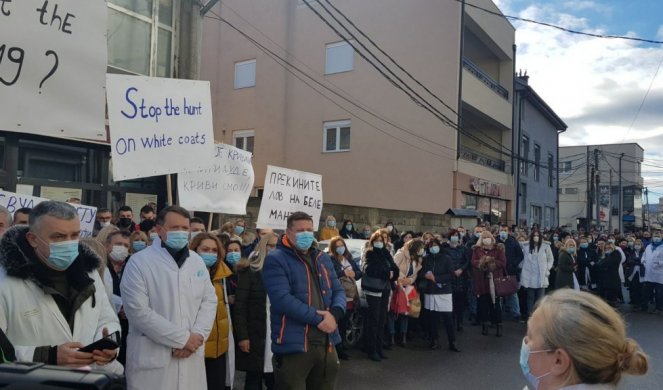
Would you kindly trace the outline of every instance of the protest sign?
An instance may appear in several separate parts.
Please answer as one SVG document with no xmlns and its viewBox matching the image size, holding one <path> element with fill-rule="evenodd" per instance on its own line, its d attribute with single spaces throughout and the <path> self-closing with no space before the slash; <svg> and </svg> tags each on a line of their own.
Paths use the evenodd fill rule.
<svg viewBox="0 0 663 390">
<path fill-rule="evenodd" d="M 0 129 L 17 132 L 99 140 L 105 141 L 107 137 L 105 127 L 105 77 L 107 66 L 107 3 L 103 0 L 13 0 L 0 0 L 0 103 Z"/>
<path fill-rule="evenodd" d="M 31 208 L 42 202 L 50 200 L 49 199 L 14 193 L 6 191 L 0 191 L 0 204 L 8 209 L 12 214 L 17 210 L 24 207 Z M 81 231 L 80 236 L 81 238 L 92 237 L 97 211 L 97 207 L 88 206 L 77 204 L 69 204 L 76 209 L 81 223 Z"/>
<path fill-rule="evenodd" d="M 109 74 L 107 78 L 107 93 L 113 177 L 115 181 L 205 169 L 209 164 L 214 152 L 214 142 L 210 88 L 210 82 L 178 79 L 155 78 Z"/>
<path fill-rule="evenodd" d="M 323 205 L 322 180 L 321 175 L 268 165 L 265 181 L 264 190 L 257 223 L 257 228 L 285 229 L 288 216 L 294 212 L 299 211 L 305 212 L 312 216 L 315 231 L 317 231 Z"/>
<path fill-rule="evenodd" d="M 242 215 L 246 213 L 246 207 L 254 182 L 254 172 L 251 162 L 252 154 L 230 145 L 220 144 L 215 146 L 214 158 L 209 160 L 213 163 L 204 169 L 198 171 L 178 174 L 178 193 L 180 205 L 189 210 Z"/>
</svg>

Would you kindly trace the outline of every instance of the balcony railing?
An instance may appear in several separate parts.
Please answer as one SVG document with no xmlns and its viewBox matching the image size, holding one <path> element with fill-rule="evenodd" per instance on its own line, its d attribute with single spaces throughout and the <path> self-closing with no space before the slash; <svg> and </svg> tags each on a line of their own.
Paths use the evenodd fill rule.
<svg viewBox="0 0 663 390">
<path fill-rule="evenodd" d="M 460 158 L 469 161 L 473 162 L 477 164 L 504 172 L 506 165 L 505 161 L 491 157 L 486 156 L 476 151 L 466 147 L 461 146 L 460 151 Z"/>
<path fill-rule="evenodd" d="M 476 65 L 466 58 L 463 58 L 463 67 L 466 69 L 485 84 L 492 90 L 499 95 L 508 100 L 509 96 L 509 91 L 500 85 Z"/>
</svg>

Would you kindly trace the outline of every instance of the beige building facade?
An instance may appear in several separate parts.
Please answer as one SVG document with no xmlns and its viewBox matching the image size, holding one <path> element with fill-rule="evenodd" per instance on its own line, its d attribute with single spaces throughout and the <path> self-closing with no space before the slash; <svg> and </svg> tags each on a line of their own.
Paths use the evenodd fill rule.
<svg viewBox="0 0 663 390">
<path fill-rule="evenodd" d="M 336 34 L 301 0 L 227 0 L 215 6 L 203 26 L 202 40 L 201 79 L 211 80 L 216 140 L 253 151 L 256 180 L 255 196 L 260 196 L 267 164 L 322 174 L 326 209 L 338 218 L 353 218 L 356 222 L 376 225 L 391 220 L 400 228 L 443 230 L 446 219 L 441 216 L 450 208 L 478 209 L 491 222 L 513 222 L 513 184 L 511 148 L 514 42 L 515 29 L 505 20 L 473 8 L 463 9 L 461 2 L 429 0 L 337 0 L 332 3 L 399 63 L 438 97 L 432 97 L 373 47 L 368 47 L 416 92 L 454 123 L 460 122 L 461 133 L 414 103 L 403 91 L 397 89 Z M 322 16 L 339 27 L 321 7 L 328 3 L 309 2 Z M 478 5 L 500 12 L 490 0 L 480 0 Z M 241 34 L 245 33 L 274 54 L 266 53 Z M 365 54 L 358 42 L 369 44 L 360 34 L 352 43 Z M 238 30 L 217 19 L 224 18 Z"/>
</svg>

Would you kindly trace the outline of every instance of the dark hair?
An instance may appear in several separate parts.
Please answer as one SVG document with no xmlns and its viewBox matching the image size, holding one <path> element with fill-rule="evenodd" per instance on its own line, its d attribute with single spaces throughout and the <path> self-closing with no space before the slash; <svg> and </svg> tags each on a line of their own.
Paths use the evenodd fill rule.
<svg viewBox="0 0 663 390">
<path fill-rule="evenodd" d="M 543 239 L 542 235 L 538 229 L 532 229 L 531 233 L 530 234 L 529 247 L 530 253 L 534 253 L 534 249 L 540 250 L 540 248 L 542 244 Z M 535 234 L 538 234 L 539 238 L 539 239 L 538 243 L 535 243 L 533 239 Z"/>
<path fill-rule="evenodd" d="M 131 207 L 127 205 L 123 205 L 118 210 L 118 214 L 119 212 L 128 211 L 133 213 L 133 211 Z"/>
<path fill-rule="evenodd" d="M 205 232 L 201 232 L 192 239 L 189 245 L 189 249 L 195 252 L 203 241 L 208 239 L 214 241 L 217 245 L 217 262 L 211 271 L 214 271 L 218 265 L 221 260 L 225 258 L 225 248 L 223 244 L 218 237 L 210 233 Z M 214 272 L 210 273 L 214 275 Z"/>
<path fill-rule="evenodd" d="M 353 231 L 354 229 L 354 224 L 352 220 L 348 219 L 345 219 L 343 223 L 342 230 L 347 230 L 346 227 L 348 224 L 348 223 L 353 225 L 352 228 Z"/>
<path fill-rule="evenodd" d="M 414 232 L 409 230 L 404 232 L 401 235 L 401 239 L 402 239 L 407 235 L 409 234 L 413 239 L 416 237 Z"/>
<path fill-rule="evenodd" d="M 158 215 L 156 223 L 161 226 L 164 224 L 166 215 L 171 212 L 179 215 L 186 218 L 187 220 L 191 219 L 190 215 L 188 211 L 182 207 L 176 205 L 172 205 L 165 208 L 160 211 Z"/>
<path fill-rule="evenodd" d="M 147 205 L 144 205 L 140 210 L 140 214 L 146 214 L 151 212 L 154 213 L 155 211 L 151 206 Z"/>
<path fill-rule="evenodd" d="M 502 224 L 501 223 L 500 228 L 505 228 L 508 230 L 506 231 L 511 231 L 511 228 L 506 224 Z"/>
<path fill-rule="evenodd" d="M 433 236 L 433 237 L 429 242 L 426 247 L 427 247 L 427 249 L 431 248 L 431 247 L 436 245 L 441 247 L 441 243 L 439 239 Z"/>
<path fill-rule="evenodd" d="M 204 225 L 205 223 L 203 219 L 199 217 L 194 217 L 190 218 L 190 223 L 199 223 Z"/>
<path fill-rule="evenodd" d="M 294 222 L 298 221 L 305 220 L 313 222 L 313 218 L 308 214 L 304 212 L 299 211 L 293 213 L 288 216 L 287 221 L 287 228 L 290 229 L 294 224 Z"/>
<path fill-rule="evenodd" d="M 130 233 L 126 230 L 115 230 L 108 234 L 107 238 L 106 239 L 106 243 L 110 243 L 112 240 L 112 238 L 118 235 L 122 236 L 123 238 L 130 239 Z"/>
<path fill-rule="evenodd" d="M 16 210 L 14 214 L 20 213 L 23 214 L 30 214 L 30 213 L 32 209 L 28 207 L 24 207 Z"/>
<path fill-rule="evenodd" d="M 455 235 L 459 235 L 459 233 L 457 229 L 455 228 L 451 228 L 447 233 L 447 238 L 451 238 L 450 237 Z M 460 239 L 460 236 L 459 237 Z"/>
<path fill-rule="evenodd" d="M 411 260 L 417 264 L 419 264 L 421 260 L 418 254 L 419 250 L 425 247 L 425 244 L 423 240 L 419 238 L 413 238 L 409 245 L 409 246 L 408 250 Z"/>
<path fill-rule="evenodd" d="M 110 209 L 106 208 L 100 208 L 97 210 L 97 214 L 104 213 L 112 213 Z"/>
<path fill-rule="evenodd" d="M 225 242 L 224 247 L 226 254 L 229 250 L 229 246 L 233 244 L 237 244 L 240 248 L 240 252 L 242 248 L 242 244 L 241 241 L 230 239 L 226 244 Z"/>
</svg>

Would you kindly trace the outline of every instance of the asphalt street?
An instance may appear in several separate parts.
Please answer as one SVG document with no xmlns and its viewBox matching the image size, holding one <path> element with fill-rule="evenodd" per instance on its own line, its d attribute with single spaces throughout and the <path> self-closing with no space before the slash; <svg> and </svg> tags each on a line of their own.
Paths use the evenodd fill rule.
<svg viewBox="0 0 663 390">
<path fill-rule="evenodd" d="M 526 330 L 526 325 L 507 320 L 504 327 L 504 336 L 500 338 L 495 337 L 493 328 L 490 336 L 481 336 L 480 327 L 466 326 L 464 332 L 459 334 L 457 343 L 462 353 L 449 352 L 446 348 L 436 351 L 429 350 L 423 340 L 417 338 L 404 348 L 398 347 L 386 352 L 389 359 L 378 363 L 368 360 L 364 354 L 358 350 L 351 350 L 352 360 L 341 362 L 341 371 L 336 389 L 342 390 L 365 389 L 490 389 L 521 390 L 526 385 L 518 364 L 521 342 Z M 628 335 L 640 343 L 651 358 L 649 372 L 646 376 L 625 378 L 619 387 L 620 389 L 657 390 L 663 389 L 663 316 L 641 313 L 631 313 L 626 308 L 623 312 L 628 325 Z M 445 330 L 441 329 L 441 339 L 446 339 Z"/>
</svg>

